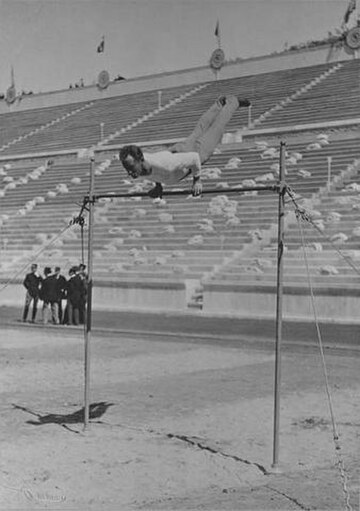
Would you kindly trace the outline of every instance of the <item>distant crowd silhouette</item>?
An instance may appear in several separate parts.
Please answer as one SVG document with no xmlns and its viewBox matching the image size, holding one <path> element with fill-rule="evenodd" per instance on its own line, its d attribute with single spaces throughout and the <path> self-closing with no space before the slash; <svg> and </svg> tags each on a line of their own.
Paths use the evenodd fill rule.
<svg viewBox="0 0 360 511">
<path fill-rule="evenodd" d="M 80 78 L 79 82 L 75 82 L 74 84 L 70 83 L 68 88 L 70 89 L 77 88 L 84 88 L 85 86 L 84 79 L 82 78 Z M 114 77 L 112 81 L 115 82 L 125 80 L 127 79 L 119 74 L 115 77 Z M 92 83 L 93 86 L 96 83 Z"/>
<path fill-rule="evenodd" d="M 25 302 L 22 319 L 23 322 L 27 322 L 31 306 L 32 307 L 30 323 L 35 323 L 36 319 L 39 302 L 42 302 L 41 317 L 40 322 L 47 324 L 50 319 L 53 324 L 57 325 L 61 324 L 66 325 L 78 325 L 84 323 L 85 312 L 87 293 L 87 283 L 86 264 L 80 264 L 70 268 L 68 274 L 68 278 L 61 274 L 61 268 L 57 265 L 52 272 L 51 267 L 45 266 L 43 272 L 43 277 L 38 272 L 38 265 L 35 263 L 31 265 L 31 270 L 26 276 L 23 282 L 26 292 Z"/>
</svg>

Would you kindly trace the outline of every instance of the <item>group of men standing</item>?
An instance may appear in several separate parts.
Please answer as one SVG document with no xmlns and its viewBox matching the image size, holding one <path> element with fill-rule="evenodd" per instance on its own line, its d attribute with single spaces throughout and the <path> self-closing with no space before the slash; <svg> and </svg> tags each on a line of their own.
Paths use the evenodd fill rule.
<svg viewBox="0 0 360 511">
<path fill-rule="evenodd" d="M 87 283 L 86 266 L 82 264 L 70 268 L 68 280 L 62 275 L 60 267 L 55 267 L 54 273 L 50 267 L 45 267 L 43 277 L 38 274 L 38 264 L 31 264 L 31 270 L 24 279 L 23 284 L 26 289 L 25 303 L 22 320 L 26 323 L 32 302 L 32 313 L 30 322 L 34 323 L 36 319 L 38 304 L 39 300 L 43 302 L 42 311 L 42 323 L 47 324 L 49 320 L 49 313 L 51 313 L 51 319 L 53 324 L 57 324 L 78 325 L 84 322 L 87 288 Z M 63 300 L 66 300 L 66 306 L 63 310 Z"/>
</svg>

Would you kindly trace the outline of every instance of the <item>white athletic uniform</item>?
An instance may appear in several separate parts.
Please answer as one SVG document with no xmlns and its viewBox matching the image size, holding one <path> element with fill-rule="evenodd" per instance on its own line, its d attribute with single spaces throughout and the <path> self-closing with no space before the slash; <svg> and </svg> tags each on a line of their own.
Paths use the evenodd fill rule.
<svg viewBox="0 0 360 511">
<path fill-rule="evenodd" d="M 170 185 L 175 184 L 182 180 L 190 174 L 194 177 L 200 176 L 201 168 L 201 163 L 199 154 L 197 152 L 175 153 L 166 150 L 153 153 L 144 153 L 144 160 L 150 164 L 152 170 L 151 174 L 147 176 L 142 176 L 146 179 Z"/>
</svg>

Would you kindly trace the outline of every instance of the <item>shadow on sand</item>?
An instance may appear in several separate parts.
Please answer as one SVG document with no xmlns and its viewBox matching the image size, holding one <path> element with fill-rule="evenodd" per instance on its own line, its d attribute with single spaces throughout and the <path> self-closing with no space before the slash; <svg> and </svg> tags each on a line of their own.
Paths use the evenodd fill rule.
<svg viewBox="0 0 360 511">
<path fill-rule="evenodd" d="M 56 424 L 63 426 L 69 424 L 76 424 L 83 423 L 84 419 L 84 407 L 70 414 L 50 414 L 42 415 L 32 411 L 28 408 L 13 404 L 14 408 L 28 413 L 37 417 L 37 420 L 29 420 L 25 423 L 33 425 Z M 115 403 L 101 402 L 89 404 L 89 419 L 91 420 L 100 418 L 104 415 L 109 407 L 114 405 Z"/>
</svg>

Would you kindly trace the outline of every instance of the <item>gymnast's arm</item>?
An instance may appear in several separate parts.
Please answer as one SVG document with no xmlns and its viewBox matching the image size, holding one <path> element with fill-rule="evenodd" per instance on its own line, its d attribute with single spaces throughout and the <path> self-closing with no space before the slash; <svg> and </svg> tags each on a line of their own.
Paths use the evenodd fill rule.
<svg viewBox="0 0 360 511">
<path fill-rule="evenodd" d="M 197 196 L 201 195 L 202 191 L 201 172 L 201 164 L 200 157 L 198 153 L 194 152 L 193 154 L 194 156 L 193 163 L 189 168 L 190 173 L 191 173 L 193 178 L 192 189 L 192 194 L 193 196 Z"/>
</svg>

